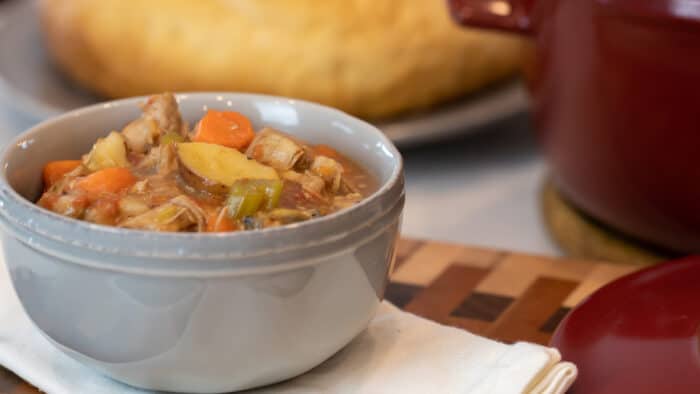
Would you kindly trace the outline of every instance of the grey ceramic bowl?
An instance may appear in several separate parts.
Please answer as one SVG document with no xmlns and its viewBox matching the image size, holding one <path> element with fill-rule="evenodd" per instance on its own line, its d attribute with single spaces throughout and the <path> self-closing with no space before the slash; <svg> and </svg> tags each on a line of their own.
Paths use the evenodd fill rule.
<svg viewBox="0 0 700 394">
<path fill-rule="evenodd" d="M 170 234 L 121 229 L 85 223 L 54 214 L 32 204 L 41 192 L 41 170 L 46 161 L 81 157 L 97 138 L 137 117 L 142 98 L 121 100 L 80 109 L 40 124 L 21 135 L 6 149 L 0 161 L 0 221 L 5 258 L 16 291 L 31 321 L 52 343 L 68 355 L 120 381 L 143 388 L 181 392 L 225 392 L 273 383 L 301 374 L 333 355 L 366 327 L 382 297 L 394 253 L 404 199 L 402 158 L 390 141 L 377 128 L 341 112 L 312 103 L 260 95 L 199 93 L 178 95 L 182 114 L 191 124 L 209 108 L 232 108 L 250 117 L 256 127 L 266 125 L 282 129 L 305 140 L 334 146 L 361 164 L 380 180 L 381 190 L 350 209 L 307 222 L 279 228 L 224 234 Z"/>
</svg>

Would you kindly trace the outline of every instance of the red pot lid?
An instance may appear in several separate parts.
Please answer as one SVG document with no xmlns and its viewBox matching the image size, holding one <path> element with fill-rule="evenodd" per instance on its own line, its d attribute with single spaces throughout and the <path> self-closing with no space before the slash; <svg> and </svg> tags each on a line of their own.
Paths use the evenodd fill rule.
<svg viewBox="0 0 700 394">
<path fill-rule="evenodd" d="M 672 393 L 677 394 L 700 393 L 700 348 L 699 344 L 700 310 L 700 256 L 694 256 L 662 264 L 624 277 L 600 289 L 572 311 L 562 322 L 553 337 L 551 344 L 560 350 L 564 359 L 575 363 L 579 368 L 579 376 L 570 393 L 576 394 L 639 393 Z"/>
</svg>

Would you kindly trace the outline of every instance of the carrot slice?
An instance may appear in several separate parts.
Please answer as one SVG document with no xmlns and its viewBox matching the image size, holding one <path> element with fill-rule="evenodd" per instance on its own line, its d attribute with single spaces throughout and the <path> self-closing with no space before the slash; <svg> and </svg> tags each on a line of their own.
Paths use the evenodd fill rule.
<svg viewBox="0 0 700 394">
<path fill-rule="evenodd" d="M 237 226 L 233 220 L 224 212 L 220 210 L 214 210 L 216 211 L 209 212 L 207 216 L 206 227 L 206 232 L 228 232 L 237 230 Z"/>
<path fill-rule="evenodd" d="M 85 193 L 90 200 L 97 200 L 102 194 L 109 193 L 116 194 L 123 190 L 132 186 L 137 180 L 135 176 L 128 169 L 119 167 L 110 167 L 95 172 L 81 179 L 76 183 L 75 187 Z"/>
<path fill-rule="evenodd" d="M 58 161 L 53 161 L 49 162 L 44 166 L 43 171 L 43 179 L 45 188 L 49 189 L 48 188 L 63 177 L 67 173 L 73 170 L 82 164 L 80 160 L 60 160 Z"/>
<path fill-rule="evenodd" d="M 244 149 L 251 143 L 255 136 L 251 123 L 248 118 L 238 112 L 209 110 L 197 125 L 192 141 L 217 144 L 240 150 Z"/>
</svg>

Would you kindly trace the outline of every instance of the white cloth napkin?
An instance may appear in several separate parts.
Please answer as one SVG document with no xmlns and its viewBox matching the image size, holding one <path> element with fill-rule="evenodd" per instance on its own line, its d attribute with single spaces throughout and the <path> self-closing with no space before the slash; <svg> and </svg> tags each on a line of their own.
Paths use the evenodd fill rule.
<svg viewBox="0 0 700 394">
<path fill-rule="evenodd" d="M 308 394 L 313 393 L 359 393 L 378 394 L 387 393 L 468 393 L 472 394 L 564 393 L 577 376 L 577 370 L 573 364 L 561 361 L 557 350 L 527 343 L 503 344 L 454 328 L 443 326 L 400 310 L 385 301 L 365 332 L 344 349 L 315 369 L 295 379 L 276 385 L 250 391 L 246 393 Z M 116 382 L 73 360 L 54 348 L 28 320 L 11 285 L 4 262 L 0 260 L 0 364 L 48 394 L 123 394 L 148 392 Z"/>
</svg>

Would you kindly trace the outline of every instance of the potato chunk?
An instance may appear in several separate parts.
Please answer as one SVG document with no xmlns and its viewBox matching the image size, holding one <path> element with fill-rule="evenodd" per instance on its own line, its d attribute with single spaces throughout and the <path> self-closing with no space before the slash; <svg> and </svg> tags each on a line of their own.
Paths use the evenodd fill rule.
<svg viewBox="0 0 700 394">
<path fill-rule="evenodd" d="M 177 153 L 180 164 L 180 174 L 189 185 L 198 190 L 204 190 L 216 194 L 226 194 L 235 181 L 242 179 L 268 179 L 275 180 L 280 178 L 274 168 L 259 163 L 253 160 L 249 160 L 246 156 L 237 150 L 215 144 L 191 142 L 177 144 Z"/>
<path fill-rule="evenodd" d="M 125 141 L 122 135 L 116 131 L 112 131 L 107 137 L 98 139 L 89 154 L 83 157 L 83 164 L 91 171 L 97 171 L 105 168 L 116 167 L 127 167 L 129 164 L 127 159 L 127 155 Z"/>
</svg>

